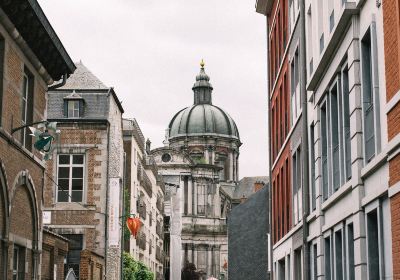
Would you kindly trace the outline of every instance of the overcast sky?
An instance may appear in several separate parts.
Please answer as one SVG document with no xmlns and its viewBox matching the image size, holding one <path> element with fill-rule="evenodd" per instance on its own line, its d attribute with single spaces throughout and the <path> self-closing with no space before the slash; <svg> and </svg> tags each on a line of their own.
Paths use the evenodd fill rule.
<svg viewBox="0 0 400 280">
<path fill-rule="evenodd" d="M 57 0 L 38 0 L 44 11 L 68 52 L 74 61 L 81 61 L 102 81 L 108 86 L 114 87 L 121 101 L 125 111 L 124 117 L 133 117 L 137 119 L 146 138 L 150 138 L 153 148 L 161 146 L 169 121 L 177 111 L 193 104 L 193 93 L 191 88 L 200 69 L 199 62 L 203 57 L 206 64 L 205 69 L 214 88 L 213 95 L 213 103 L 226 110 L 236 122 L 243 144 L 240 151 L 240 176 L 268 176 L 267 131 L 266 45 L 265 17 L 255 12 L 255 0 Z"/>
</svg>

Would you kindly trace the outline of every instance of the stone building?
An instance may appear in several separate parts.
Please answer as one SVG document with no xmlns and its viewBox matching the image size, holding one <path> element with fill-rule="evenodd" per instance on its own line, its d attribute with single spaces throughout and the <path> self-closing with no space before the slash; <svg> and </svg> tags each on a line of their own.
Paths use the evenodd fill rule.
<svg viewBox="0 0 400 280">
<path fill-rule="evenodd" d="M 274 20 L 274 15 L 287 14 L 292 15 L 291 5 L 297 6 L 299 15 L 294 24 L 299 26 L 299 53 L 307 53 L 299 58 L 300 90 L 307 89 L 301 109 L 303 124 L 302 144 L 302 151 L 307 151 L 306 156 L 302 152 L 302 221 L 273 245 L 273 279 L 299 279 L 298 275 L 305 279 L 394 279 L 393 270 L 398 263 L 392 261 L 392 225 L 396 225 L 391 216 L 390 196 L 394 197 L 395 190 L 388 187 L 397 177 L 391 175 L 388 161 L 394 158 L 396 142 L 388 133 L 391 117 L 387 113 L 393 108 L 395 101 L 387 103 L 386 99 L 395 91 L 392 87 L 389 94 L 385 85 L 391 86 L 393 81 L 387 81 L 385 75 L 385 48 L 393 52 L 392 38 L 384 43 L 384 24 L 386 20 L 381 1 L 347 1 L 335 0 L 329 1 L 309 0 L 279 1 L 285 8 L 275 14 L 276 1 L 257 1 L 258 10 L 267 16 L 267 30 L 272 31 L 272 26 L 281 24 L 280 20 Z M 298 157 L 292 148 L 291 159 L 293 168 L 291 173 L 292 193 L 296 191 L 295 181 L 298 174 L 294 167 Z M 286 193 L 272 191 L 272 204 L 281 207 L 280 197 Z M 398 5 L 387 4 L 393 14 L 398 14 Z M 287 32 L 284 38 L 291 42 L 298 37 Z M 395 75 L 395 70 L 389 66 L 387 73 Z M 301 243 L 301 252 L 292 247 Z M 296 209 L 288 213 L 295 219 Z M 283 17 L 287 24 L 294 22 Z M 295 84 L 290 82 L 291 93 Z M 398 116 L 394 113 L 394 118 L 398 124 Z M 294 235 L 296 229 L 303 234 Z M 271 46 L 268 54 L 274 53 Z M 290 53 L 290 42 L 286 50 Z M 269 74 L 275 70 L 269 67 Z M 390 36 L 398 36 L 394 31 Z M 286 245 L 290 237 L 295 237 Z"/>
<path fill-rule="evenodd" d="M 226 219 L 231 203 L 230 195 L 234 190 L 238 180 L 240 139 L 238 130 L 234 121 L 227 113 L 220 108 L 212 104 L 212 86 L 209 82 L 209 77 L 204 70 L 204 66 L 202 62 L 200 72 L 196 77 L 196 81 L 192 89 L 194 93 L 194 104 L 181 110 L 174 116 L 169 124 L 166 135 L 165 146 L 151 151 L 166 184 L 165 211 L 166 218 L 169 222 L 169 233 L 166 238 L 170 244 L 169 248 L 170 272 L 165 279 L 180 279 L 181 269 L 188 263 L 193 263 L 202 279 L 212 276 L 221 277 L 227 280 L 227 271 L 223 269 L 223 261 L 228 259 L 228 244 Z"/>
<path fill-rule="evenodd" d="M 164 256 L 163 245 L 164 236 L 163 227 L 164 219 L 163 215 L 164 195 L 164 186 L 162 178 L 158 173 L 157 167 L 153 158 L 149 153 L 150 149 L 150 143 L 149 139 L 145 144 L 145 139 L 139 126 L 135 119 L 123 119 L 123 131 L 124 149 L 126 156 L 126 175 L 125 194 L 129 199 L 124 200 L 128 204 L 125 208 L 128 213 L 124 215 L 134 214 L 140 218 L 143 224 L 137 239 L 130 235 L 125 237 L 128 241 L 124 249 L 136 259 L 144 263 L 154 274 L 156 280 L 163 279 L 164 269 Z"/>
<path fill-rule="evenodd" d="M 0 1 L 0 252 L 0 279 L 38 279 L 42 276 L 41 267 L 46 260 L 41 256 L 43 237 L 42 227 L 43 187 L 43 180 L 45 176 L 45 164 L 41 154 L 33 148 L 32 138 L 28 128 L 13 130 L 19 127 L 41 121 L 46 120 L 46 103 L 48 86 L 59 80 L 67 78 L 75 69 L 75 65 L 71 60 L 36 0 L 30 1 Z"/>
<path fill-rule="evenodd" d="M 228 259 L 227 261 L 230 280 L 255 279 L 269 280 L 268 267 L 268 254 L 269 224 L 268 206 L 269 202 L 269 182 L 268 177 L 246 177 L 240 180 L 232 199 L 232 210 L 229 214 L 228 219 Z"/>
<path fill-rule="evenodd" d="M 392 249 L 393 255 L 392 259 L 393 267 L 393 279 L 400 279 L 400 247 L 400 193 L 400 156 L 399 152 L 400 138 L 400 102 L 400 24 L 400 2 L 397 0 L 382 0 L 383 18 L 384 46 L 385 63 L 386 93 L 386 108 L 387 120 L 388 142 L 388 149 L 387 153 L 389 164 L 389 187 L 388 195 L 390 198 L 392 236 Z"/>
<path fill-rule="evenodd" d="M 60 139 L 54 150 L 52 159 L 47 162 L 47 174 L 44 195 L 45 201 L 43 210 L 50 216 L 47 226 L 57 233 L 69 239 L 70 243 L 66 264 L 67 269 L 73 268 L 76 275 L 81 279 L 100 279 L 104 276 L 108 279 L 119 279 L 120 270 L 121 238 L 119 217 L 122 205 L 123 153 L 122 124 L 122 117 L 123 109 L 113 88 L 107 87 L 99 80 L 80 62 L 75 72 L 62 87 L 48 92 L 48 119 L 58 122 L 58 127 L 61 131 Z"/>
</svg>

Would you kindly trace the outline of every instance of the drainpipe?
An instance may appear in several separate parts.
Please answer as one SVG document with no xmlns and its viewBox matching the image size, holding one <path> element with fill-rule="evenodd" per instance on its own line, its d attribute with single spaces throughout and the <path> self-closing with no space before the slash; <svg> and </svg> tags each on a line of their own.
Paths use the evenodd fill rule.
<svg viewBox="0 0 400 280">
<path fill-rule="evenodd" d="M 271 121 L 270 117 L 271 117 L 270 113 L 271 103 L 270 95 L 271 93 L 269 87 L 270 87 L 269 74 L 269 64 L 267 61 L 267 90 L 268 94 L 267 101 L 268 123 L 269 154 L 268 158 L 269 162 L 268 174 L 269 178 L 269 187 L 267 201 L 268 199 L 268 208 L 267 223 L 269 226 L 269 237 L 270 235 L 268 247 L 270 259 L 268 259 L 270 271 L 270 279 L 273 279 L 273 254 L 272 223 L 272 185 L 271 181 L 272 177 L 272 169 L 271 171 L 272 163 L 272 156 L 271 133 Z M 269 31 L 270 33 L 268 22 L 268 18 L 266 15 L 267 43 L 267 57 L 269 57 Z"/>
<path fill-rule="evenodd" d="M 109 150 L 110 146 L 110 124 L 108 120 L 107 125 L 107 165 L 106 180 L 107 178 L 106 187 L 106 205 L 105 226 L 105 246 L 104 250 L 105 264 L 105 270 L 104 270 L 107 277 L 107 270 L 108 272 L 107 263 L 107 258 L 108 240 L 109 236 L 108 235 L 108 226 L 109 206 L 109 168 L 110 154 Z"/>
<path fill-rule="evenodd" d="M 56 89 L 65 85 L 66 83 L 66 79 L 67 81 L 68 75 L 66 74 L 64 74 L 62 78 L 62 81 L 59 83 L 52 86 L 48 87 L 48 91 L 50 91 Z"/>
<path fill-rule="evenodd" d="M 126 152 L 124 152 L 123 155 L 123 172 L 122 191 L 122 202 L 121 221 L 121 248 L 120 267 L 120 271 L 121 279 L 124 279 L 123 270 L 123 254 L 125 250 L 124 249 L 125 242 L 124 241 L 124 233 L 125 225 L 124 221 L 127 215 L 131 214 L 129 213 L 125 213 L 125 196 L 126 176 L 126 172 L 127 168 L 126 161 Z M 130 209 L 130 204 L 129 207 Z"/>
<path fill-rule="evenodd" d="M 308 142 L 308 124 L 307 101 L 306 78 L 307 80 L 306 45 L 305 20 L 305 0 L 300 0 L 300 17 L 299 21 L 300 25 L 300 64 L 302 67 L 300 71 L 300 93 L 302 100 L 302 140 L 301 145 L 302 151 L 303 173 L 302 179 L 303 187 L 302 197 L 303 209 L 303 228 L 302 226 L 303 234 L 303 279 L 308 280 L 310 275 L 309 252 L 309 248 L 307 239 L 309 232 L 307 220 L 309 212 L 309 160 L 308 153 L 309 155 Z"/>
</svg>

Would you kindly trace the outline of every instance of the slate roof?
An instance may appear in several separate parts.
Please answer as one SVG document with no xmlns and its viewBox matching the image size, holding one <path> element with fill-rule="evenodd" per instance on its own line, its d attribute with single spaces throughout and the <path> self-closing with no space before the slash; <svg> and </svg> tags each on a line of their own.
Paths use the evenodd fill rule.
<svg viewBox="0 0 400 280">
<path fill-rule="evenodd" d="M 122 114 L 124 112 L 123 108 L 117 96 L 112 87 L 107 87 L 81 62 L 76 63 L 77 69 L 67 80 L 66 84 L 63 86 L 54 90 L 50 90 L 48 96 L 48 119 L 59 121 L 66 120 L 71 120 L 71 118 L 66 118 L 64 115 L 64 99 L 83 99 L 84 101 L 83 115 L 73 120 L 104 120 L 108 118 L 110 103 L 110 95 L 114 99 Z"/>
<path fill-rule="evenodd" d="M 267 185 L 269 182 L 269 177 L 267 176 L 257 176 L 253 177 L 245 177 L 240 180 L 233 194 L 233 199 L 240 199 L 244 196 L 246 198 L 250 197 L 254 192 L 254 185 L 256 182 L 260 182 L 260 181 Z"/>
<path fill-rule="evenodd" d="M 74 89 L 87 90 L 104 89 L 108 89 L 110 88 L 105 85 L 80 61 L 80 62 L 75 63 L 76 67 L 77 67 L 75 71 L 67 80 L 66 84 L 58 89 Z"/>
</svg>

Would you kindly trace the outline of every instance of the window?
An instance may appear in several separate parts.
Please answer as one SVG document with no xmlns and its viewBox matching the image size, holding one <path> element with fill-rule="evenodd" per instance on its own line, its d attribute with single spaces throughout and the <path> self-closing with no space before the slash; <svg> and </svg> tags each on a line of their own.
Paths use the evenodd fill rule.
<svg viewBox="0 0 400 280">
<path fill-rule="evenodd" d="M 333 9 L 330 15 L 329 20 L 330 31 L 331 33 L 335 25 L 334 11 Z"/>
<path fill-rule="evenodd" d="M 309 65 L 309 73 L 310 77 L 313 72 L 313 60 L 312 56 L 313 50 L 313 23 L 312 12 L 312 8 L 311 3 L 310 5 L 307 12 L 307 54 L 310 58 Z"/>
<path fill-rule="evenodd" d="M 318 258 L 317 249 L 317 244 L 314 244 L 312 247 L 312 252 L 311 250 L 312 258 L 312 278 L 313 280 L 317 280 L 318 274 L 318 267 L 317 262 Z"/>
<path fill-rule="evenodd" d="M 294 279 L 302 279 L 302 250 L 300 249 L 298 249 L 294 251 Z"/>
<path fill-rule="evenodd" d="M 33 76 L 25 67 L 23 78 L 22 90 L 21 101 L 21 126 L 27 125 L 33 122 Z M 32 148 L 32 139 L 29 135 L 30 133 L 29 128 L 23 128 L 21 131 L 21 144 L 30 151 Z"/>
<path fill-rule="evenodd" d="M 351 177 L 351 155 L 350 130 L 349 95 L 349 85 L 348 68 L 346 64 L 342 69 L 341 74 L 342 96 L 342 106 L 343 110 L 342 114 L 343 122 L 343 139 L 344 147 L 343 151 L 345 160 L 345 168 L 344 173 L 345 173 L 344 177 L 347 182 Z"/>
<path fill-rule="evenodd" d="M 59 154 L 58 157 L 58 183 L 57 202 L 83 202 L 84 171 L 84 155 L 80 154 Z"/>
<path fill-rule="evenodd" d="M 80 255 L 83 248 L 83 235 L 81 234 L 64 234 L 63 236 L 69 240 L 68 252 L 67 259 L 65 264 L 64 273 L 66 274 L 71 267 L 74 271 L 75 275 L 79 278 L 80 262 Z"/>
<path fill-rule="evenodd" d="M 354 256 L 354 239 L 353 224 L 349 224 L 348 226 L 347 224 L 347 262 L 346 260 L 348 278 L 349 280 L 353 280 L 355 279 Z"/>
<path fill-rule="evenodd" d="M 302 220 L 302 176 L 301 153 L 300 146 L 295 152 L 293 155 L 293 161 L 292 159 L 293 165 L 292 171 L 293 175 L 292 174 L 293 181 L 292 185 L 293 187 L 293 206 L 294 224 L 296 224 Z"/>
<path fill-rule="evenodd" d="M 81 99 L 68 99 L 64 100 L 64 117 L 69 118 L 79 118 L 83 116 L 83 99 L 79 98 Z"/>
<path fill-rule="evenodd" d="M 331 124 L 330 129 L 332 158 L 332 165 L 331 163 L 333 174 L 332 172 L 333 179 L 332 184 L 333 182 L 333 187 L 335 191 L 340 187 L 340 170 L 339 147 L 339 137 L 338 116 L 339 118 L 338 109 L 338 95 L 337 82 L 335 82 L 331 88 L 329 93 L 330 101 L 330 114 L 331 114 L 330 118 Z"/>
<path fill-rule="evenodd" d="M 13 270 L 13 280 L 21 280 L 25 279 L 25 248 L 15 245 L 14 244 L 13 255 L 13 262 L 12 266 Z"/>
<path fill-rule="evenodd" d="M 278 279 L 280 280 L 284 280 L 285 278 L 285 270 L 286 272 L 285 263 L 285 258 L 284 258 L 278 261 L 279 272 L 278 270 Z"/>
<path fill-rule="evenodd" d="M 381 256 L 379 246 L 381 244 L 379 238 L 378 214 L 378 210 L 375 209 L 367 214 L 367 246 L 368 278 L 371 279 L 380 279 L 380 266 L 379 264 Z"/>
<path fill-rule="evenodd" d="M 315 177 L 315 152 L 314 147 L 315 143 L 314 138 L 314 125 L 313 123 L 310 127 L 310 175 L 311 197 L 311 210 L 315 210 L 316 208 L 316 196 Z"/>
<path fill-rule="evenodd" d="M 331 280 L 332 278 L 332 272 L 331 253 L 331 237 L 329 236 L 324 239 L 324 248 L 325 246 L 324 255 L 324 259 L 325 275 L 325 279 L 327 280 Z"/>
<path fill-rule="evenodd" d="M 323 197 L 325 201 L 328 197 L 328 150 L 327 152 L 328 146 L 328 124 L 326 108 L 327 106 L 327 101 L 325 101 L 325 103 L 321 106 L 320 110 L 321 126 L 321 154 L 322 176 L 322 185 Z"/>
<path fill-rule="evenodd" d="M 319 40 L 320 44 L 320 53 L 322 53 L 324 49 L 324 34 L 323 32 L 320 38 L 320 42 Z"/>
<path fill-rule="evenodd" d="M 344 279 L 344 266 L 345 262 L 344 259 L 343 240 L 342 235 L 342 231 L 341 229 L 337 231 L 336 231 L 334 235 L 334 244 L 335 250 L 334 255 L 334 259 L 335 265 L 334 263 L 335 269 L 335 279 Z"/>
<path fill-rule="evenodd" d="M 197 214 L 201 215 L 205 215 L 205 210 L 207 202 L 207 186 L 203 184 L 199 184 L 198 186 L 197 184 Z"/>
<path fill-rule="evenodd" d="M 292 125 L 294 125 L 295 120 L 296 120 L 300 113 L 301 107 L 300 92 L 299 83 L 299 58 L 298 49 L 296 49 L 294 56 L 291 63 L 291 99 Z"/>
<path fill-rule="evenodd" d="M 361 42 L 362 77 L 363 107 L 364 131 L 364 145 L 365 161 L 368 162 L 373 158 L 380 149 L 380 135 L 379 128 L 380 124 L 379 111 L 379 91 L 378 74 L 377 72 L 378 68 L 376 38 L 376 30 L 375 23 L 372 23 Z"/>
<path fill-rule="evenodd" d="M 321 149 L 322 171 L 322 184 L 323 198 L 325 200 L 336 191 L 346 182 L 351 178 L 351 158 L 350 135 L 349 95 L 348 74 L 346 63 L 336 78 L 327 90 L 327 97 L 320 107 L 321 132 Z"/>
</svg>

